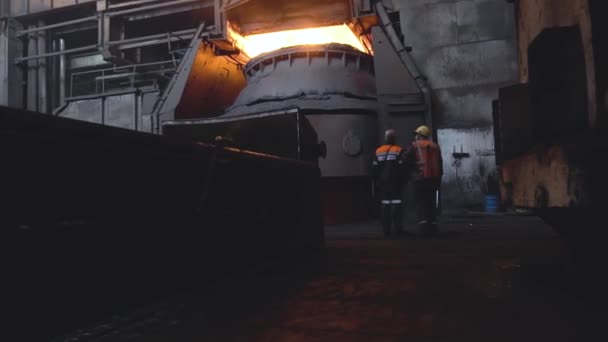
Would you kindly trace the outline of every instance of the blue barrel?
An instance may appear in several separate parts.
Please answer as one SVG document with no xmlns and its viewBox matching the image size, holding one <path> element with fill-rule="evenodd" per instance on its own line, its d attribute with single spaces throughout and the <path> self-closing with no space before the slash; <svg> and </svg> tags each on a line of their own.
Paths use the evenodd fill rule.
<svg viewBox="0 0 608 342">
<path fill-rule="evenodd" d="M 496 213 L 498 209 L 498 196 L 496 195 L 486 195 L 486 206 L 485 204 L 486 212 L 489 213 Z"/>
</svg>

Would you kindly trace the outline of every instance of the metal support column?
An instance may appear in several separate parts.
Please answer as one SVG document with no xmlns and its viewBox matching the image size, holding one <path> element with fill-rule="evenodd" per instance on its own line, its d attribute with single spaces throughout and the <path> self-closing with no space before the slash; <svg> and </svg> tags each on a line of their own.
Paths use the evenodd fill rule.
<svg viewBox="0 0 608 342">
<path fill-rule="evenodd" d="M 48 105 L 48 93 L 47 72 L 48 58 L 42 58 L 38 60 L 38 111 L 42 113 L 48 113 L 49 110 Z M 38 54 L 45 53 L 47 52 L 47 36 L 46 31 L 39 31 L 37 34 L 37 46 Z M 42 26 L 45 24 L 40 20 L 38 26 Z"/>
<path fill-rule="evenodd" d="M 27 109 L 33 111 L 37 111 L 38 109 L 38 60 L 36 59 L 32 59 L 27 62 Z M 38 36 L 37 32 L 28 34 L 28 40 L 27 44 L 28 52 L 28 56 L 33 56 L 38 55 L 38 47 L 37 40 Z M 35 25 L 30 25 L 30 29 L 35 28 Z"/>
<path fill-rule="evenodd" d="M 66 95 L 66 58 L 65 54 L 61 54 L 59 58 L 59 105 L 61 106 L 64 104 Z M 65 41 L 62 37 L 59 40 L 59 51 L 65 51 Z"/>
<path fill-rule="evenodd" d="M 4 17 L 5 13 L 8 13 L 7 4 L 3 2 L 0 5 L 0 105 L 8 105 L 9 91 L 9 21 L 8 17 Z"/>
</svg>

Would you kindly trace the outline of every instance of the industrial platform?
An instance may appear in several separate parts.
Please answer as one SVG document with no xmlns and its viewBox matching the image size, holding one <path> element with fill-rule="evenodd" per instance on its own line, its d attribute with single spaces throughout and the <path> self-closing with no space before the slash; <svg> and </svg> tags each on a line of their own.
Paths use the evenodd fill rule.
<svg viewBox="0 0 608 342">
<path fill-rule="evenodd" d="M 607 317 L 585 293 L 585 285 L 578 282 L 569 251 L 564 242 L 536 217 L 515 215 L 445 214 L 442 218 L 440 237 L 419 239 L 409 225 L 412 234 L 390 239 L 383 238 L 376 223 L 326 227 L 327 254 L 312 262 L 267 265 L 240 277 L 219 281 L 213 286 L 177 295 L 129 312 L 122 313 L 54 340 L 79 342 L 150 341 L 496 341 L 577 341 L 606 334 L 596 327 Z"/>
</svg>

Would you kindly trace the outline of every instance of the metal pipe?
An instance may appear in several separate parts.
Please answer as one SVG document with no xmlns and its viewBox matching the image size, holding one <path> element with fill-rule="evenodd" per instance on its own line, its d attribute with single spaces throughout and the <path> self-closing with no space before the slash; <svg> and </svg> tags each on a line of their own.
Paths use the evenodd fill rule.
<svg viewBox="0 0 608 342">
<path fill-rule="evenodd" d="M 175 6 L 177 5 L 191 3 L 196 2 L 200 2 L 200 0 L 178 0 L 176 1 L 163 3 L 152 5 L 134 8 L 120 11 L 113 11 L 115 12 L 109 11 L 105 14 L 110 17 L 115 16 L 123 15 L 133 13 L 141 12 L 149 10 Z M 204 7 L 211 7 L 214 5 L 211 3 L 204 5 Z"/>
<path fill-rule="evenodd" d="M 53 84 L 57 83 L 59 79 L 58 73 L 59 65 L 59 60 L 58 56 L 49 57 L 50 62 L 49 67 L 49 82 Z M 53 109 L 58 106 L 59 91 L 58 87 L 49 87 L 50 94 L 49 95 L 50 108 Z M 49 48 L 53 51 L 59 51 L 59 44 L 58 39 L 54 39 L 50 41 L 51 46 Z"/>
<path fill-rule="evenodd" d="M 79 75 L 92 74 L 99 73 L 103 71 L 113 71 L 122 70 L 131 71 L 134 66 L 135 65 L 131 65 L 127 66 L 119 67 L 115 67 L 85 71 L 73 73 L 73 75 Z M 169 61 L 152 62 L 148 63 L 137 64 L 137 67 L 155 66 L 158 65 L 170 64 L 173 62 L 169 60 Z"/>
<path fill-rule="evenodd" d="M 9 57 L 7 52 L 9 49 L 9 39 L 8 18 L 0 18 L 0 105 L 8 105 L 9 101 L 9 63 L 8 59 Z M 5 6 L 4 1 L 0 6 Z M 3 13 L 5 12 L 0 12 L 0 17 Z"/>
<path fill-rule="evenodd" d="M 87 17 L 59 23 L 55 24 L 54 24 L 32 28 L 25 30 L 17 31 L 17 37 L 18 37 L 31 33 L 60 27 L 67 26 L 80 23 L 92 21 L 96 21 L 97 20 L 97 16 L 89 16 L 91 17 Z"/>
<path fill-rule="evenodd" d="M 375 4 L 376 12 L 380 19 L 380 21 L 383 25 L 388 37 L 397 53 L 400 57 L 400 59 L 415 81 L 423 94 L 426 106 L 425 120 L 428 127 L 433 131 L 432 121 L 431 92 L 425 77 L 421 73 L 418 67 L 400 39 L 388 15 L 383 3 L 380 1 Z M 435 141 L 437 136 L 433 134 Z"/>
<path fill-rule="evenodd" d="M 38 102 L 37 90 L 38 76 L 37 70 L 38 61 L 34 58 L 29 57 L 34 56 L 38 53 L 37 34 L 29 34 L 28 37 L 27 47 L 28 51 L 28 57 L 23 57 L 28 59 L 23 60 L 28 60 L 27 67 L 27 109 L 31 111 L 38 111 Z M 31 28 L 35 27 L 34 25 L 30 25 Z"/>
<path fill-rule="evenodd" d="M 68 54 L 78 52 L 88 51 L 97 49 L 97 45 L 88 45 L 86 46 L 60 51 L 55 52 L 29 56 L 25 57 L 16 58 L 14 62 L 18 64 L 20 63 L 37 59 L 50 57 L 55 56 Z"/>
<path fill-rule="evenodd" d="M 47 72 L 48 58 L 42 58 L 38 60 L 38 111 L 42 113 L 48 113 L 48 93 L 47 89 L 48 85 L 47 78 Z M 46 39 L 47 37 L 46 32 L 40 30 L 37 34 L 38 36 L 37 41 L 38 49 L 37 47 L 38 53 L 47 51 L 47 43 Z M 43 21 L 39 21 L 39 26 L 43 25 Z"/>
<path fill-rule="evenodd" d="M 175 32 L 152 35 L 141 37 L 132 38 L 120 40 L 107 42 L 108 45 L 113 45 L 126 44 L 145 41 L 147 40 L 151 40 L 168 37 L 169 34 L 177 36 L 181 35 L 190 34 L 196 33 L 196 29 L 189 29 Z"/>
<path fill-rule="evenodd" d="M 109 6 L 108 9 L 124 8 L 127 7 L 137 6 L 150 3 L 157 3 L 162 1 L 164 0 L 140 0 L 138 1 L 133 1 L 124 3 L 114 4 Z"/>
<path fill-rule="evenodd" d="M 61 106 L 65 102 L 66 88 L 66 58 L 65 54 L 61 54 L 59 58 L 59 102 Z M 59 51 L 61 52 L 65 51 L 65 41 L 62 37 L 59 40 Z"/>
<path fill-rule="evenodd" d="M 126 44 L 122 43 L 116 46 L 119 50 L 125 50 L 144 47 L 148 46 L 164 44 L 165 43 L 170 42 L 181 41 L 180 37 L 168 37 L 163 39 L 159 39 L 148 41 L 142 41 L 144 42 Z M 191 39 L 194 37 L 194 33 L 181 36 L 185 39 Z"/>
</svg>

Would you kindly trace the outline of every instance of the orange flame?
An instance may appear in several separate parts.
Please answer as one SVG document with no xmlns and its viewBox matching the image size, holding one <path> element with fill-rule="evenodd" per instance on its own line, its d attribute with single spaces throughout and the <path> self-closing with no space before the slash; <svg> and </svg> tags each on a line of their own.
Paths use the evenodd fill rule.
<svg viewBox="0 0 608 342">
<path fill-rule="evenodd" d="M 349 45 L 363 52 L 367 52 L 364 46 L 351 29 L 346 24 L 314 28 L 291 30 L 243 36 L 232 30 L 228 24 L 228 31 L 236 46 L 250 58 L 253 58 L 261 54 L 277 50 L 282 48 L 303 45 L 312 45 L 334 43 Z"/>
</svg>

